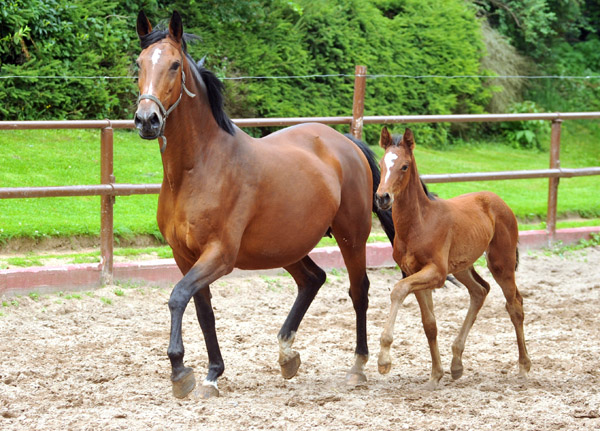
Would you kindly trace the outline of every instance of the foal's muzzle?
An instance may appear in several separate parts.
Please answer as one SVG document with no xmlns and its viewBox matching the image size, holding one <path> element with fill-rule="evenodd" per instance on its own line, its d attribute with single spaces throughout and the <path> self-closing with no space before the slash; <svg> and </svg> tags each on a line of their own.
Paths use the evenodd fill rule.
<svg viewBox="0 0 600 431">
<path fill-rule="evenodd" d="M 376 204 L 380 209 L 385 211 L 390 209 L 392 205 L 393 201 L 393 197 L 388 193 L 385 193 L 381 194 L 377 193 L 375 195 L 375 200 Z"/>
<path fill-rule="evenodd" d="M 162 133 L 164 121 L 161 114 L 156 109 L 144 109 L 138 108 L 135 115 L 134 122 L 135 125 L 141 138 L 146 139 L 157 139 Z"/>
</svg>

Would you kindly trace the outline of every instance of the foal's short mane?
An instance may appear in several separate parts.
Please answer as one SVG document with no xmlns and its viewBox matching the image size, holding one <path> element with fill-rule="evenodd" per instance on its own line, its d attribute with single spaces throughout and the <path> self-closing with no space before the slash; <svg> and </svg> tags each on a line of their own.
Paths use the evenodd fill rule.
<svg viewBox="0 0 600 431">
<path fill-rule="evenodd" d="M 187 41 L 192 41 L 200 38 L 196 35 L 184 33 L 181 43 L 184 55 L 187 57 L 189 65 L 193 73 L 195 79 L 204 82 L 206 88 L 208 101 L 215 120 L 220 128 L 231 135 L 235 135 L 235 129 L 233 123 L 224 111 L 223 105 L 224 101 L 223 92 L 223 84 L 212 72 L 196 63 L 192 58 L 187 51 Z M 140 43 L 142 50 L 166 38 L 169 34 L 168 30 L 158 28 L 144 36 L 140 37 Z"/>
<path fill-rule="evenodd" d="M 430 200 L 434 200 L 438 197 L 437 196 L 436 194 L 429 191 L 428 188 L 424 182 L 420 179 L 423 189 L 425 193 Z M 399 135 L 395 134 L 393 135 L 392 136 L 392 145 L 397 146 L 399 145 L 402 140 L 403 136 L 404 135 Z"/>
</svg>

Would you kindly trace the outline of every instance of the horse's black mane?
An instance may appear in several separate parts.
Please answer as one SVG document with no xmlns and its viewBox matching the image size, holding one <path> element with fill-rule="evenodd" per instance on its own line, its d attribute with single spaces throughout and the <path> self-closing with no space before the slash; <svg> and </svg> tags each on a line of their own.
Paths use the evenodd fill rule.
<svg viewBox="0 0 600 431">
<path fill-rule="evenodd" d="M 421 178 L 420 180 L 425 193 L 430 200 L 434 200 L 437 198 L 437 194 L 430 192 L 428 188 Z M 394 134 L 393 136 L 392 134 L 392 145 L 397 146 L 399 145 L 402 140 L 403 136 L 404 135 L 398 135 Z"/>
<path fill-rule="evenodd" d="M 215 120 L 221 129 L 232 135 L 236 134 L 233 123 L 224 110 L 223 105 L 224 101 L 223 92 L 223 84 L 212 72 L 196 63 L 187 52 L 187 42 L 199 39 L 196 35 L 184 33 L 182 40 L 182 45 L 183 51 L 187 58 L 191 69 L 194 72 L 195 78 L 203 81 L 206 88 L 208 101 Z M 144 36 L 140 37 L 140 43 L 142 50 L 164 39 L 169 35 L 169 31 L 162 29 L 160 25 L 156 29 Z"/>
</svg>

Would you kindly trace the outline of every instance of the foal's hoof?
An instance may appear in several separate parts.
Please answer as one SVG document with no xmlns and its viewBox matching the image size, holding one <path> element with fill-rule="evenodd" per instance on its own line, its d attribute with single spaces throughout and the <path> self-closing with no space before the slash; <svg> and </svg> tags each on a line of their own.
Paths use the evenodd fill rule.
<svg viewBox="0 0 600 431">
<path fill-rule="evenodd" d="M 285 359 L 280 358 L 279 363 L 280 364 L 282 377 L 286 379 L 290 379 L 296 375 L 301 363 L 300 356 L 298 352 L 293 352 L 293 355 Z"/>
<path fill-rule="evenodd" d="M 216 384 L 205 383 L 196 389 L 193 393 L 193 397 L 196 399 L 206 399 L 219 397 L 220 395 L 219 391 Z"/>
<path fill-rule="evenodd" d="M 173 395 L 177 398 L 183 398 L 187 396 L 194 388 L 196 384 L 194 374 L 192 368 L 186 367 L 183 371 L 176 376 L 171 378 Z"/>
<path fill-rule="evenodd" d="M 347 384 L 351 386 L 357 386 L 365 384 L 367 382 L 367 378 L 365 374 L 361 372 L 348 372 L 346 376 L 346 384 Z"/>
<path fill-rule="evenodd" d="M 462 363 L 458 360 L 453 359 L 452 361 L 451 368 L 451 375 L 453 380 L 456 380 L 460 378 L 463 374 L 463 367 Z"/>
<path fill-rule="evenodd" d="M 378 364 L 378 370 L 380 374 L 385 375 L 383 374 L 388 374 L 391 370 L 392 366 L 391 362 L 387 362 L 379 361 Z"/>
</svg>

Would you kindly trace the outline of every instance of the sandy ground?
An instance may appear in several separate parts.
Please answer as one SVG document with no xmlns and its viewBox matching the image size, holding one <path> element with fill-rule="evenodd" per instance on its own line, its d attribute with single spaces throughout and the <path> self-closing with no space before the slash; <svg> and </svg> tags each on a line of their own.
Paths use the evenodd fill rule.
<svg viewBox="0 0 600 431">
<path fill-rule="evenodd" d="M 523 253 L 517 280 L 525 301 L 525 332 L 533 365 L 528 381 L 517 378 L 517 353 L 514 331 L 504 307 L 502 292 L 495 283 L 468 339 L 464 357 L 464 377 L 453 382 L 449 374 L 451 346 L 466 313 L 468 298 L 467 290 L 452 285 L 434 292 L 441 356 L 447 373 L 437 391 L 422 390 L 430 371 L 430 357 L 414 296 L 408 298 L 399 315 L 392 349 L 394 365 L 390 375 L 377 374 L 378 339 L 389 308 L 389 291 L 400 275 L 394 270 L 370 270 L 369 344 L 372 356 L 367 367 L 368 384 L 354 388 L 345 387 L 344 376 L 353 361 L 354 317 L 344 272 L 334 272 L 318 295 L 301 326 L 295 344 L 303 360 L 298 376 L 286 382 L 279 373 L 276 335 L 295 297 L 295 287 L 290 277 L 279 275 L 227 278 L 213 285 L 218 334 L 227 368 L 219 383 L 222 397 L 204 401 L 172 398 L 169 378 L 170 368 L 166 353 L 169 332 L 168 289 L 146 286 L 109 286 L 93 292 L 3 299 L 8 303 L 0 309 L 0 430 L 80 430 L 305 429 L 526 430 L 600 430 L 600 248 L 590 248 L 566 256 Z M 198 381 L 204 378 L 207 359 L 202 335 L 190 305 L 183 323 L 187 365 L 195 367 Z M 486 268 L 479 272 L 491 282 Z"/>
</svg>

